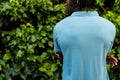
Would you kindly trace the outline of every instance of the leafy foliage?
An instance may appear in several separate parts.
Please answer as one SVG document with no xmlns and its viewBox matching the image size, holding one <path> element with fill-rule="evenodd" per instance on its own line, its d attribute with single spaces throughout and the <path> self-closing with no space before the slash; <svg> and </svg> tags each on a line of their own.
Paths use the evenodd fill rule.
<svg viewBox="0 0 120 80">
<path fill-rule="evenodd" d="M 63 18 L 65 16 L 60 14 L 65 14 L 64 4 L 53 3 L 49 0 L 9 0 L 11 1 L 2 3 L 0 7 L 1 25 L 0 31 L 1 35 L 1 39 L 0 44 L 2 45 L 0 49 L 0 72 L 1 72 L 0 76 L 0 80 L 14 80 L 18 79 L 23 80 L 59 80 L 61 74 L 60 73 L 61 69 L 57 69 L 62 66 L 58 60 L 55 61 L 53 55 L 53 43 L 52 39 L 53 39 L 52 31 L 55 24 L 57 22 Z"/>
<path fill-rule="evenodd" d="M 52 30 L 56 23 L 65 17 L 65 4 L 64 6 L 65 1 L 61 0 L 9 0 L 10 1 L 6 0 L 8 2 L 2 2 L 0 6 L 0 57 L 0 80 L 51 80 L 61 80 L 61 64 L 59 60 L 55 60 L 53 56 L 53 35 Z M 111 54 L 115 55 L 120 61 L 120 22 L 120 9 L 120 1 L 116 0 L 114 5 L 112 5 L 112 8 L 107 6 L 109 3 L 105 4 L 103 0 L 97 0 L 97 3 L 100 5 L 96 8 L 99 10 L 101 16 L 102 16 L 108 19 L 113 22 L 116 26 L 117 34 L 115 39 L 115 43 L 112 50 L 111 49 Z M 109 65 L 108 68 L 111 80 L 119 80 L 120 78 L 120 74 L 119 76 L 120 70 L 120 65 L 116 66 L 118 67 L 112 68 Z"/>
</svg>

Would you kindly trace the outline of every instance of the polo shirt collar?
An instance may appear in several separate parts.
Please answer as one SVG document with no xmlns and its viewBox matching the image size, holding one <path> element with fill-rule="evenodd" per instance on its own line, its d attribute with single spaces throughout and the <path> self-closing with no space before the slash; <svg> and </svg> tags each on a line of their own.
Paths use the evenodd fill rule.
<svg viewBox="0 0 120 80">
<path fill-rule="evenodd" d="M 70 15 L 73 16 L 99 16 L 98 12 L 94 11 L 77 11 L 75 12 L 74 12 Z"/>
</svg>

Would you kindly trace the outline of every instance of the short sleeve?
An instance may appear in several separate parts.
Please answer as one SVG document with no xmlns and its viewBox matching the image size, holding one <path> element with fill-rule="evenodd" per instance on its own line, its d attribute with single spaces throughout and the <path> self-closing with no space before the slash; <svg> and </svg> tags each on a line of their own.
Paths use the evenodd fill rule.
<svg viewBox="0 0 120 80">
<path fill-rule="evenodd" d="M 54 47 L 54 51 L 59 52 L 61 52 L 58 42 L 58 39 L 57 35 L 58 37 L 57 32 L 55 26 L 53 32 L 53 37 Z"/>
<path fill-rule="evenodd" d="M 111 41 L 110 45 L 108 49 L 108 52 L 109 54 L 113 46 L 116 34 L 116 28 L 114 26 L 114 29 L 113 29 L 111 37 L 112 37 L 111 40 Z"/>
</svg>

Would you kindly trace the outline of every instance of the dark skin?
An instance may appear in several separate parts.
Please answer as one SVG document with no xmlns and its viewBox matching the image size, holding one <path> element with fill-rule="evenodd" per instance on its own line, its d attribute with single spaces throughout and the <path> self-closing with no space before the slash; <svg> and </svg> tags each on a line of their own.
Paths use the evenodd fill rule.
<svg viewBox="0 0 120 80">
<path fill-rule="evenodd" d="M 106 60 L 107 64 L 110 64 L 112 67 L 117 66 L 118 61 L 117 58 L 112 55 L 107 55 Z"/>
<path fill-rule="evenodd" d="M 70 6 L 70 2 L 71 1 L 67 0 L 66 5 L 67 14 L 68 16 L 72 14 L 73 12 L 78 11 L 79 11 L 78 7 L 78 3 L 76 1 L 76 5 L 73 6 L 75 7 Z M 118 61 L 117 58 L 112 55 L 110 55 L 110 54 L 106 56 L 106 61 L 108 65 L 109 63 L 112 67 L 117 66 Z M 63 53 L 54 51 L 54 53 L 55 57 L 61 60 L 62 63 L 63 58 L 62 54 Z M 82 11 L 90 11 L 90 9 L 86 7 L 81 10 Z"/>
</svg>

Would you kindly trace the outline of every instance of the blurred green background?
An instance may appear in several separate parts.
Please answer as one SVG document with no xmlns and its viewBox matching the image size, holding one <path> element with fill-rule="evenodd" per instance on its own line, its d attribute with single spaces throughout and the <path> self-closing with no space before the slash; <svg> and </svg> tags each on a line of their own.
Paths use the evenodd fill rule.
<svg viewBox="0 0 120 80">
<path fill-rule="evenodd" d="M 62 19 L 66 17 L 65 2 L 67 1 L 63 0 L 0 0 L 0 80 L 61 80 L 61 75 L 62 65 L 59 60 L 55 59 L 53 55 L 53 29 L 56 23 L 60 21 Z M 110 53 L 111 54 L 118 58 L 119 60 L 120 61 L 120 0 L 97 0 L 97 3 L 96 10 L 98 10 L 99 14 L 105 18 L 109 19 L 111 21 L 115 24 L 117 33 L 113 47 L 113 48 Z M 109 71 L 110 80 L 120 80 L 120 63 L 119 61 L 118 66 L 117 66 L 113 68 L 112 69 L 110 65 L 107 65 L 108 73 Z"/>
</svg>

